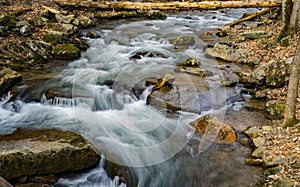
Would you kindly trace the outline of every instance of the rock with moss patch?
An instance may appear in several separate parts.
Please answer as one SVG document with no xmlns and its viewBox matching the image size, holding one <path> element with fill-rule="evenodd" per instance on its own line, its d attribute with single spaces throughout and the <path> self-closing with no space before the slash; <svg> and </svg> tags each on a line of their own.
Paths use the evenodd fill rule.
<svg viewBox="0 0 300 187">
<path fill-rule="evenodd" d="M 190 58 L 178 64 L 178 66 L 183 68 L 188 67 L 199 67 L 201 65 L 200 61 L 196 58 Z"/>
<path fill-rule="evenodd" d="M 90 168 L 96 166 L 99 161 L 100 157 L 94 150 L 91 145 L 84 140 L 81 136 L 71 132 L 55 130 L 56 129 L 30 131 L 26 130 L 18 129 L 12 134 L 0 136 L 0 175 L 8 180 L 24 176 L 40 175 L 58 173 L 69 171 L 75 171 Z"/>
<path fill-rule="evenodd" d="M 76 59 L 80 57 L 80 49 L 74 45 L 72 44 L 59 44 L 55 46 L 54 49 L 53 55 L 54 55 L 56 59 L 65 60 L 72 60 Z"/>
<path fill-rule="evenodd" d="M 4 94 L 7 91 L 11 88 L 16 84 L 22 80 L 22 76 L 19 72 L 18 74 L 17 72 L 7 68 L 5 68 L 0 71 L 0 95 Z"/>
<path fill-rule="evenodd" d="M 293 59 L 294 58 L 290 58 L 285 61 L 271 61 L 271 62 L 268 68 L 268 74 L 266 77 L 266 83 L 268 86 L 275 87 L 281 87 L 288 83 L 290 72 L 290 64 L 292 63 Z"/>
<path fill-rule="evenodd" d="M 262 31 L 258 30 L 260 31 L 247 31 L 239 34 L 239 36 L 243 37 L 247 39 L 255 39 L 268 37 L 268 35 L 266 31 Z"/>
<path fill-rule="evenodd" d="M 158 10 L 151 10 L 146 13 L 146 18 L 148 19 L 155 20 L 159 20 L 157 19 L 163 20 L 167 18 L 166 14 Z"/>
</svg>

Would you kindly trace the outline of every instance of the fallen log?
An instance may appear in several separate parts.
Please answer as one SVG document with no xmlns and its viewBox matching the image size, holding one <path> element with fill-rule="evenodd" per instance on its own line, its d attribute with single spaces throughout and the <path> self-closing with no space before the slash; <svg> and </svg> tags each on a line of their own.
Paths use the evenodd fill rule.
<svg viewBox="0 0 300 187">
<path fill-rule="evenodd" d="M 268 13 L 269 11 L 270 13 L 270 9 L 268 8 L 269 9 L 265 9 L 261 11 L 257 12 L 254 13 L 249 15 L 249 16 L 236 20 L 230 23 L 223 26 L 219 27 L 220 30 L 226 30 L 233 26 L 246 21 L 251 20 L 257 17 Z"/>
<path fill-rule="evenodd" d="M 269 7 L 277 7 L 281 6 L 281 2 L 276 0 L 268 1 L 261 1 L 263 0 L 255 1 L 213 1 L 191 2 L 193 3 L 185 2 L 174 2 L 160 3 L 156 3 L 148 2 L 150 3 L 132 2 L 120 2 L 98 1 L 93 1 L 71 0 L 54 0 L 59 6 L 68 9 L 82 9 L 103 10 L 126 11 L 140 11 L 157 10 L 168 11 L 172 10 L 181 11 L 204 10 L 213 10 L 225 8 L 246 8 Z"/>
</svg>

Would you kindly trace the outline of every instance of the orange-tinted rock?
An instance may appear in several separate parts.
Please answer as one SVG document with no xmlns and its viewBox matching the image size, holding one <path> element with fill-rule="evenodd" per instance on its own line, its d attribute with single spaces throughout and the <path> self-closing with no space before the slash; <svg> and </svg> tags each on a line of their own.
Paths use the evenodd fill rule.
<svg viewBox="0 0 300 187">
<path fill-rule="evenodd" d="M 217 143 L 232 143 L 236 142 L 237 138 L 236 132 L 235 131 L 230 125 L 226 124 L 223 123 L 216 118 L 214 117 L 206 116 L 204 116 L 199 118 L 195 121 L 190 123 L 200 135 L 202 135 L 205 133 L 216 133 L 217 135 L 214 141 Z"/>
</svg>

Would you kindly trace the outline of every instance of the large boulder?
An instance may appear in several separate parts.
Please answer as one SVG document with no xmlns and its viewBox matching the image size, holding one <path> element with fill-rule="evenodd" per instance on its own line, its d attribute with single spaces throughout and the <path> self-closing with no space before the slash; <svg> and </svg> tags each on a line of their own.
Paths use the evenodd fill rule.
<svg viewBox="0 0 300 187">
<path fill-rule="evenodd" d="M 245 62 L 246 58 L 246 55 L 243 49 L 234 49 L 226 44 L 222 44 L 218 43 L 211 48 L 207 48 L 205 52 L 206 52 L 207 55 L 220 59 L 231 62 Z"/>
<path fill-rule="evenodd" d="M 27 130 L 18 129 L 12 134 L 0 136 L 0 175 L 4 178 L 8 180 L 24 176 L 43 175 L 71 171 L 75 171 L 90 168 L 95 166 L 98 164 L 100 157 L 94 150 L 92 146 L 84 140 L 81 136 L 71 132 L 55 130 L 56 129 L 38 130 L 31 131 Z"/>
<path fill-rule="evenodd" d="M 205 116 L 198 118 L 197 120 L 190 123 L 200 135 L 202 135 L 206 133 L 211 134 L 216 134 L 216 136 L 214 140 L 217 143 L 232 143 L 236 142 L 237 138 L 237 136 L 235 130 L 230 125 L 223 123 L 215 117 Z"/>
<path fill-rule="evenodd" d="M 195 45 L 196 41 L 194 37 L 190 36 L 182 36 L 184 37 L 179 37 L 174 40 L 171 42 L 174 46 L 175 49 L 177 49 L 181 50 L 186 49 Z"/>
<path fill-rule="evenodd" d="M 268 76 L 266 76 L 266 83 L 268 86 L 277 87 L 281 87 L 288 83 L 290 72 L 290 65 L 292 62 L 293 58 L 290 58 L 285 61 L 271 61 L 273 62 L 269 65 L 269 69 Z"/>
<path fill-rule="evenodd" d="M 190 73 L 191 72 L 175 72 L 171 81 L 164 81 L 168 84 L 161 84 L 161 81 L 158 81 L 158 84 L 153 87 L 152 91 L 147 98 L 147 102 L 146 103 L 157 108 L 161 109 L 165 109 L 173 111 L 181 110 L 184 111 L 198 113 L 209 110 L 212 108 L 216 109 L 220 108 L 224 106 L 228 99 L 235 97 L 237 93 L 229 90 L 225 91 L 225 87 L 220 81 L 215 83 L 210 83 L 207 81 L 208 77 L 205 77 Z M 196 70 L 199 68 L 195 68 Z"/>
<path fill-rule="evenodd" d="M 19 73 L 10 69 L 6 68 L 0 71 L 0 96 L 5 93 L 9 89 L 22 80 L 22 75 Z"/>
</svg>

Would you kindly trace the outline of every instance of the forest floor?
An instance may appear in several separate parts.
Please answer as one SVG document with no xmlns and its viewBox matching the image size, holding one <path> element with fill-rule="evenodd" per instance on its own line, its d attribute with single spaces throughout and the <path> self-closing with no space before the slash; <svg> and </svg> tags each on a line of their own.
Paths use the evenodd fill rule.
<svg viewBox="0 0 300 187">
<path fill-rule="evenodd" d="M 272 128 L 259 134 L 259 137 L 263 137 L 267 139 L 265 149 L 268 154 L 281 157 L 283 159 L 281 164 L 279 164 L 280 171 L 271 175 L 265 176 L 264 182 L 260 185 L 265 186 L 291 186 L 295 187 L 300 185 L 300 123 L 299 123 L 293 127 L 285 127 L 283 124 L 283 119 L 279 120 L 273 120 L 271 124 Z M 250 27 L 238 25 L 231 28 L 228 32 L 228 38 L 234 41 L 236 37 L 242 32 L 248 31 L 261 30 L 265 31 L 271 36 L 269 37 L 260 39 L 243 41 L 234 43 L 236 48 L 240 48 L 247 49 L 248 61 L 259 58 L 261 61 L 259 65 L 268 63 L 270 60 L 283 61 L 294 56 L 297 44 L 297 36 L 295 35 L 288 37 L 289 44 L 287 46 L 283 46 L 279 43 L 275 43 L 276 38 L 279 34 L 281 30 L 281 20 L 274 20 L 269 24 L 264 24 L 260 26 Z M 267 100 L 270 99 L 285 103 L 287 92 L 287 85 L 283 86 L 284 87 L 270 89 L 267 95 Z M 296 115 L 297 119 L 300 120 L 300 94 L 299 95 Z M 299 84 L 299 89 L 298 94 L 300 91 L 300 81 Z M 270 125 L 268 124 L 260 124 L 263 125 Z"/>
</svg>

